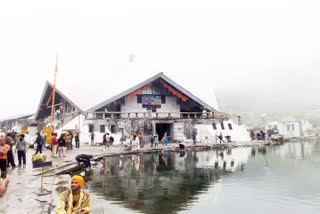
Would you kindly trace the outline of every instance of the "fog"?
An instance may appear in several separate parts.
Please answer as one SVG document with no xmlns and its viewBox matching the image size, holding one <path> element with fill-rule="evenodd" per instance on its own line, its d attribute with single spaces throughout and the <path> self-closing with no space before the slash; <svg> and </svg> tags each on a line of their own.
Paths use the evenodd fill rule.
<svg viewBox="0 0 320 214">
<path fill-rule="evenodd" d="M 292 114 L 315 111 L 320 107 L 319 87 L 320 51 L 320 26 L 319 2 L 310 0 L 280 0 L 260 1 L 252 0 L 236 1 L 167 1 L 155 2 L 140 0 L 110 2 L 62 1 L 48 2 L 40 1 L 0 2 L 0 9 L 0 52 L 1 92 L 0 118 L 19 114 L 35 112 L 46 80 L 53 81 L 53 76 L 56 53 L 59 57 L 57 87 L 84 110 L 89 108 L 156 74 L 161 72 L 205 100 L 214 96 L 211 90 L 215 92 L 221 109 L 230 112 L 263 114 L 278 112 Z"/>
</svg>

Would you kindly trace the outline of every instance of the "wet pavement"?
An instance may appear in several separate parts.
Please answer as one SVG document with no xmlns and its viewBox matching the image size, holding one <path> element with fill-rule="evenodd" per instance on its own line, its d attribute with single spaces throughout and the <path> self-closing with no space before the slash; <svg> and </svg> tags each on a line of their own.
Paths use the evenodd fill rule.
<svg viewBox="0 0 320 214">
<path fill-rule="evenodd" d="M 7 168 L 10 181 L 7 191 L 4 196 L 0 200 L 0 214 L 6 214 L 23 213 L 34 213 L 49 213 L 47 207 L 47 203 L 51 201 L 51 197 L 54 198 L 55 196 L 51 196 L 50 192 L 52 192 L 53 184 L 57 184 L 60 180 L 55 176 L 44 177 L 44 195 L 40 197 L 41 181 L 41 176 L 34 176 L 42 171 L 39 169 L 33 169 L 32 166 L 31 158 L 35 151 L 32 149 L 28 149 L 27 154 L 27 162 L 25 166 L 23 165 L 19 167 L 18 165 L 14 168 Z M 74 161 L 75 156 L 83 153 L 87 154 L 98 155 L 116 152 L 123 150 L 121 147 L 113 147 L 109 150 L 103 151 L 104 147 L 100 146 L 101 147 L 96 146 L 82 145 L 80 149 L 66 150 L 66 157 L 51 158 L 51 151 L 44 149 L 42 153 L 47 155 L 47 161 L 52 161 L 54 167 L 62 166 L 62 164 Z M 16 153 L 15 155 L 15 163 L 18 163 Z"/>
</svg>

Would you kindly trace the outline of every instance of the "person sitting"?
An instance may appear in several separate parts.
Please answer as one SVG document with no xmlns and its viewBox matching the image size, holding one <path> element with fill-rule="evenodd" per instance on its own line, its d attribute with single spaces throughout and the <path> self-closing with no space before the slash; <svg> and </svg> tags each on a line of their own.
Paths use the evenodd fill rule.
<svg viewBox="0 0 320 214">
<path fill-rule="evenodd" d="M 228 141 L 226 142 L 231 142 L 231 137 L 232 136 L 229 135 L 225 136 L 225 139 Z"/>
<path fill-rule="evenodd" d="M 90 212 L 90 194 L 86 191 L 82 189 L 82 188 L 84 184 L 84 179 L 80 176 L 76 175 L 71 178 L 71 189 L 65 191 L 61 193 L 59 202 L 56 210 L 56 214 L 64 214 L 68 213 L 81 214 L 89 214 Z"/>
<path fill-rule="evenodd" d="M 179 146 L 180 150 L 184 150 L 186 148 L 186 144 L 183 142 L 178 141 Z"/>
<path fill-rule="evenodd" d="M 80 164 L 81 162 L 84 163 L 84 167 L 87 169 L 90 169 L 91 168 L 90 159 L 94 158 L 93 157 L 92 155 L 83 154 L 77 155 L 75 158 Z"/>
</svg>

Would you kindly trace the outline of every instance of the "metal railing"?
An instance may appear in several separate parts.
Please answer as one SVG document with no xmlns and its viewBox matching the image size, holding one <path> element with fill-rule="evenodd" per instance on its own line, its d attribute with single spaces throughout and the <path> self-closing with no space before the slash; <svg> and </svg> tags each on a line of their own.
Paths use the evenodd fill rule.
<svg viewBox="0 0 320 214">
<path fill-rule="evenodd" d="M 211 114 L 200 112 L 152 112 L 151 114 L 147 112 L 89 112 L 87 115 L 87 119 L 104 119 L 102 120 L 109 119 L 127 119 L 132 118 L 132 119 L 136 118 L 136 119 L 140 118 L 159 119 L 192 119 L 209 118 L 213 118 L 213 114 Z"/>
</svg>

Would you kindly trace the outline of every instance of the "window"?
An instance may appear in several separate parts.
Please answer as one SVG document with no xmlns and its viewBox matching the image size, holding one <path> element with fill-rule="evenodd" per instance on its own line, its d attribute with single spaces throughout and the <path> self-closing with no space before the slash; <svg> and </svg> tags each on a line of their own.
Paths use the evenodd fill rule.
<svg viewBox="0 0 320 214">
<path fill-rule="evenodd" d="M 221 124 L 221 129 L 224 130 L 225 129 L 224 126 L 223 122 L 219 123 Z"/>
<path fill-rule="evenodd" d="M 100 133 L 105 133 L 105 125 L 100 125 Z"/>
<path fill-rule="evenodd" d="M 94 132 L 94 125 L 93 124 L 89 124 L 88 126 L 89 130 L 89 133 Z"/>
<path fill-rule="evenodd" d="M 287 124 L 287 131 L 290 131 L 290 126 L 291 125 Z"/>
<path fill-rule="evenodd" d="M 99 113 L 100 114 L 96 114 L 96 119 L 103 119 L 103 114 Z"/>
<path fill-rule="evenodd" d="M 116 133 L 116 126 L 115 125 L 111 125 L 111 133 Z"/>
<path fill-rule="evenodd" d="M 232 124 L 230 123 L 228 123 L 229 130 L 232 130 Z"/>
<path fill-rule="evenodd" d="M 137 95 L 137 103 L 142 103 L 142 96 L 141 95 Z"/>
<path fill-rule="evenodd" d="M 166 103 L 166 97 L 165 96 L 161 96 L 161 103 L 164 104 Z"/>
<path fill-rule="evenodd" d="M 292 130 L 295 130 L 295 127 L 293 123 L 291 126 Z"/>
<path fill-rule="evenodd" d="M 213 123 L 212 125 L 214 130 L 217 130 L 216 123 Z"/>
</svg>

